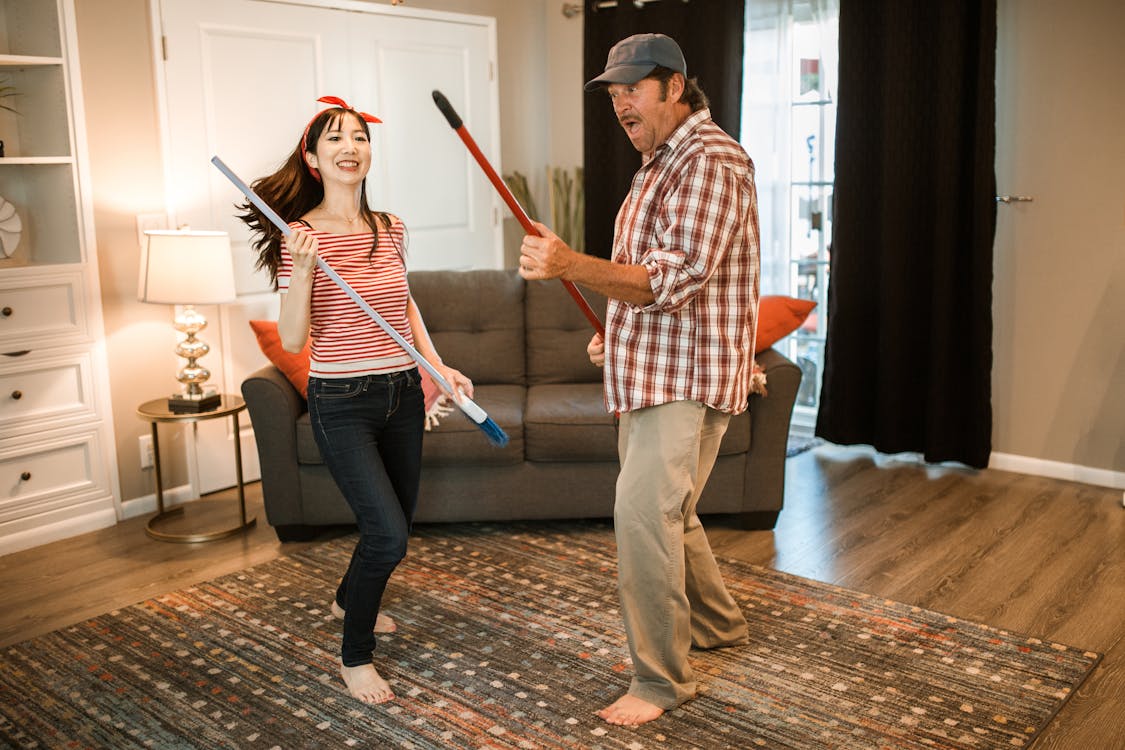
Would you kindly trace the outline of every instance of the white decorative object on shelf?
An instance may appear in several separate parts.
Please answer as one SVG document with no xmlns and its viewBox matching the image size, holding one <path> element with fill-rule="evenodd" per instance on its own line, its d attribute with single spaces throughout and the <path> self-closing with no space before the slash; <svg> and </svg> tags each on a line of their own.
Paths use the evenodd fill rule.
<svg viewBox="0 0 1125 750">
<path fill-rule="evenodd" d="M 0 255 L 7 258 L 12 256 L 19 244 L 22 232 L 22 221 L 13 204 L 0 196 Z"/>
</svg>

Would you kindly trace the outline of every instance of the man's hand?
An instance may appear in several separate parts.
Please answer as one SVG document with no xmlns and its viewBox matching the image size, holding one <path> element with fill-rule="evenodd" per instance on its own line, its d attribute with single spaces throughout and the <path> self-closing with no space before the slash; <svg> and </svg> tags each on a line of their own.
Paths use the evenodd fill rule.
<svg viewBox="0 0 1125 750">
<path fill-rule="evenodd" d="M 564 278 L 573 265 L 578 254 L 549 229 L 539 222 L 532 222 L 543 236 L 526 235 L 523 239 L 519 264 L 519 273 L 524 279 L 533 280 Z"/>
<path fill-rule="evenodd" d="M 595 333 L 587 346 L 587 351 L 590 361 L 595 365 L 599 367 L 604 367 L 605 361 L 605 347 L 602 335 Z"/>
</svg>

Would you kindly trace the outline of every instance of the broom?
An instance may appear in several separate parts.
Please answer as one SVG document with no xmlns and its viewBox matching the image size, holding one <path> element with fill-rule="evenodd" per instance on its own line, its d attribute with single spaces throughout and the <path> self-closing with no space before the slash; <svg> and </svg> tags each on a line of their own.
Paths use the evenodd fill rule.
<svg viewBox="0 0 1125 750">
<path fill-rule="evenodd" d="M 530 235 L 542 236 L 535 227 L 508 187 L 495 171 L 464 126 L 462 121 L 445 96 L 439 90 L 433 90 L 432 95 L 436 105 L 445 117 L 450 125 L 462 140 L 490 181 L 526 232 Z M 604 326 L 583 295 L 573 283 L 564 279 L 562 283 L 595 330 L 604 337 Z"/>
<path fill-rule="evenodd" d="M 454 390 L 446 379 L 412 346 L 388 323 L 319 256 L 317 262 L 318 267 L 335 283 L 420 366 L 427 371 L 437 384 L 447 392 L 453 394 Z M 461 399 L 453 398 L 454 402 L 474 424 L 478 426 L 493 444 L 502 447 L 509 443 L 509 437 L 485 411 L 461 392 L 457 391 Z M 210 161 L 288 238 L 293 231 L 275 211 L 271 208 L 216 155 Z"/>
</svg>

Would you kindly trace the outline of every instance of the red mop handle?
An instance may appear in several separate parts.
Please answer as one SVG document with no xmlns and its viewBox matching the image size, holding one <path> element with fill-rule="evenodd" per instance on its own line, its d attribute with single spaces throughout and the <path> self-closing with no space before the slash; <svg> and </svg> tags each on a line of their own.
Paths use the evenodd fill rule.
<svg viewBox="0 0 1125 750">
<path fill-rule="evenodd" d="M 542 236 L 508 187 L 497 174 L 464 126 L 461 119 L 443 94 L 437 90 L 433 90 L 432 95 L 436 105 L 459 136 L 527 234 L 538 236 Z M 571 281 L 561 279 L 564 286 L 597 332 L 604 337 L 604 326 L 583 295 Z"/>
</svg>

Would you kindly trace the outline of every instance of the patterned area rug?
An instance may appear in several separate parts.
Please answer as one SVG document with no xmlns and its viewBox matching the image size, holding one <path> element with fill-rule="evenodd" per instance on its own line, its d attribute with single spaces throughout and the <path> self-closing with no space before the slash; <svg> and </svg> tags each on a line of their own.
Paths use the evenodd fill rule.
<svg viewBox="0 0 1125 750">
<path fill-rule="evenodd" d="M 738 562 L 722 562 L 727 581 L 752 625 L 750 646 L 692 654 L 702 695 L 653 723 L 634 729 L 607 726 L 592 713 L 622 693 L 631 674 L 614 590 L 615 562 L 612 528 L 602 523 L 432 526 L 418 529 L 408 556 L 388 588 L 387 608 L 398 620 L 399 632 L 381 639 L 376 661 L 398 696 L 394 703 L 372 708 L 350 699 L 336 671 L 340 627 L 326 608 L 355 538 L 344 537 L 285 558 L 153 599 L 8 648 L 0 656 L 0 744 L 21 748 L 611 748 L 634 750 L 649 748 L 1009 748 L 1029 745 L 1098 662 L 1101 656 Z"/>
</svg>

